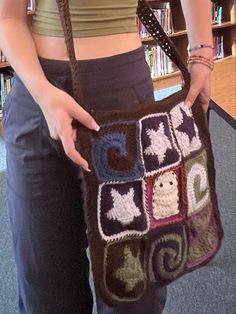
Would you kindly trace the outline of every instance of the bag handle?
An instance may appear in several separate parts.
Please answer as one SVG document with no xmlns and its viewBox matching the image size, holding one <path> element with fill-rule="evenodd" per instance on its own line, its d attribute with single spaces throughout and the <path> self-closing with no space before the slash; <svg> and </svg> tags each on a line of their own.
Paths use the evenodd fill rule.
<svg viewBox="0 0 236 314">
<path fill-rule="evenodd" d="M 139 18 L 145 27 L 152 36 L 156 42 L 158 44 L 171 60 L 171 61 L 177 65 L 180 70 L 186 87 L 190 87 L 190 75 L 187 68 L 183 62 L 178 52 L 170 38 L 168 37 L 158 21 L 155 16 L 151 8 L 148 3 L 144 0 L 138 0 L 137 14 Z M 69 0 L 56 0 L 58 7 L 61 21 L 63 29 L 69 58 L 72 77 L 73 95 L 76 101 L 81 105 L 81 101 L 83 98 L 82 92 L 79 88 L 78 63 L 77 65 L 74 47 L 71 20 L 69 8 Z"/>
</svg>

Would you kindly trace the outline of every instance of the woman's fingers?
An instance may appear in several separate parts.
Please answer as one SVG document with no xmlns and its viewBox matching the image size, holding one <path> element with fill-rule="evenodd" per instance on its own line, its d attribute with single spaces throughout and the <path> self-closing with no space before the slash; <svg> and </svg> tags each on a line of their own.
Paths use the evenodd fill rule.
<svg viewBox="0 0 236 314">
<path fill-rule="evenodd" d="M 60 138 L 66 155 L 75 163 L 82 167 L 83 168 L 87 171 L 91 171 L 89 168 L 88 162 L 83 158 L 75 148 L 75 139 L 76 135 L 75 130 L 72 130 L 72 132 L 67 131 L 66 133 L 64 130 L 63 134 L 61 134 Z"/>
<path fill-rule="evenodd" d="M 191 79 L 191 83 L 189 91 L 185 101 L 186 106 L 190 108 L 194 103 L 198 95 L 200 95 L 202 99 L 201 103 L 202 103 L 204 110 L 207 104 L 207 98 L 209 98 L 210 93 L 211 75 L 211 71 L 204 65 L 197 63 L 192 65 L 190 69 Z"/>
<path fill-rule="evenodd" d="M 199 82 L 194 82 L 196 83 L 192 83 L 190 87 L 189 92 L 185 100 L 185 105 L 190 108 L 193 104 L 197 97 L 201 89 L 201 86 Z"/>
<path fill-rule="evenodd" d="M 74 103 L 72 107 L 71 105 L 70 112 L 70 113 L 72 116 L 74 118 L 86 127 L 93 130 L 97 131 L 99 130 L 99 126 L 91 115 L 75 102 Z"/>
<path fill-rule="evenodd" d="M 204 88 L 200 94 L 200 101 L 204 111 L 206 113 L 208 109 L 209 105 L 210 98 L 211 92 L 211 81 L 209 80 L 207 80 L 205 85 Z"/>
</svg>

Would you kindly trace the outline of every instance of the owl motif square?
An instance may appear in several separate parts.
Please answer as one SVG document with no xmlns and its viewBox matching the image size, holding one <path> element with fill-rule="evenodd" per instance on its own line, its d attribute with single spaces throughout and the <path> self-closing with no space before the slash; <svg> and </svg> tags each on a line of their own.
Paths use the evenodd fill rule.
<svg viewBox="0 0 236 314">
<path fill-rule="evenodd" d="M 205 206 L 209 204 L 210 200 L 210 192 L 208 179 L 207 162 L 207 155 L 205 150 L 204 150 L 194 158 L 190 159 L 185 163 L 186 181 L 187 198 L 188 206 L 188 217 L 195 213 L 201 211 Z"/>
<path fill-rule="evenodd" d="M 145 170 L 145 175 L 149 176 L 162 171 L 166 170 L 179 164 L 181 160 L 180 152 L 175 142 L 173 134 L 170 125 L 169 116 L 165 113 L 160 113 L 156 114 L 151 114 L 143 118 L 139 121 L 140 125 L 140 135 L 142 154 Z"/>
<path fill-rule="evenodd" d="M 202 146 L 201 139 L 200 141 L 198 129 L 196 124 L 194 121 L 191 110 L 182 102 L 174 107 L 170 112 L 171 120 L 174 130 L 175 135 L 177 139 L 178 144 L 182 153 L 183 157 L 187 157 L 193 152 L 198 151 Z"/>
<path fill-rule="evenodd" d="M 140 236 L 146 234 L 149 229 L 149 219 L 144 207 L 144 203 L 143 180 L 138 180 L 130 183 L 119 183 L 103 184 L 99 186 L 98 203 L 98 224 L 101 237 L 106 241 L 111 241 L 120 239 L 127 236 Z"/>
<path fill-rule="evenodd" d="M 105 249 L 104 268 L 104 281 L 107 292 L 114 298 L 121 301 L 134 301 L 138 299 L 145 291 L 147 278 L 146 277 L 146 251 L 145 238 L 138 239 L 134 239 L 131 241 L 124 241 L 117 243 L 108 243 Z"/>
<path fill-rule="evenodd" d="M 143 163 L 141 159 L 139 137 L 138 123 L 130 121 L 125 122 L 115 122 L 101 125 L 98 133 L 94 132 L 93 135 L 91 151 L 92 164 L 98 179 L 98 181 L 103 182 L 115 181 L 119 182 L 124 180 L 129 181 L 135 180 L 143 177 L 144 171 Z"/>
<path fill-rule="evenodd" d="M 182 221 L 186 215 L 186 211 L 185 206 L 183 200 L 184 199 L 183 192 L 183 170 L 181 166 L 180 167 L 176 167 L 166 171 L 160 174 L 149 177 L 145 180 L 146 201 L 147 211 L 149 215 L 150 223 L 150 228 L 155 229 L 161 226 L 172 224 Z"/>
</svg>

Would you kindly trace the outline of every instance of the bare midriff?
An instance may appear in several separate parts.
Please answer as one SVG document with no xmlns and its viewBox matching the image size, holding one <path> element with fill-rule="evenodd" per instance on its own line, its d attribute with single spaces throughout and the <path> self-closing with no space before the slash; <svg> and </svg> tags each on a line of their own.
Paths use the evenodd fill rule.
<svg viewBox="0 0 236 314">
<path fill-rule="evenodd" d="M 99 58 L 108 57 L 127 52 L 134 50 L 140 47 L 142 43 L 141 42 L 139 34 L 136 31 L 131 33 L 126 33 L 92 37 L 80 38 L 74 38 L 74 43 L 76 58 L 78 60 L 94 59 Z M 35 34 L 37 33 L 32 33 L 38 55 L 43 58 L 59 60 L 68 60 L 68 56 L 64 38 L 60 37 L 54 37 Z"/>
</svg>

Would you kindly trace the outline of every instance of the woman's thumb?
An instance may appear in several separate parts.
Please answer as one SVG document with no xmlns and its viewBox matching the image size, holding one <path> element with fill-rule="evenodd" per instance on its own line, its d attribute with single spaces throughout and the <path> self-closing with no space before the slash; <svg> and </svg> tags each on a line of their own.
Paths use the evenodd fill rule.
<svg viewBox="0 0 236 314">
<path fill-rule="evenodd" d="M 185 100 L 185 105 L 190 108 L 191 108 L 199 93 L 199 89 L 195 84 L 191 84 L 188 94 Z"/>
</svg>

